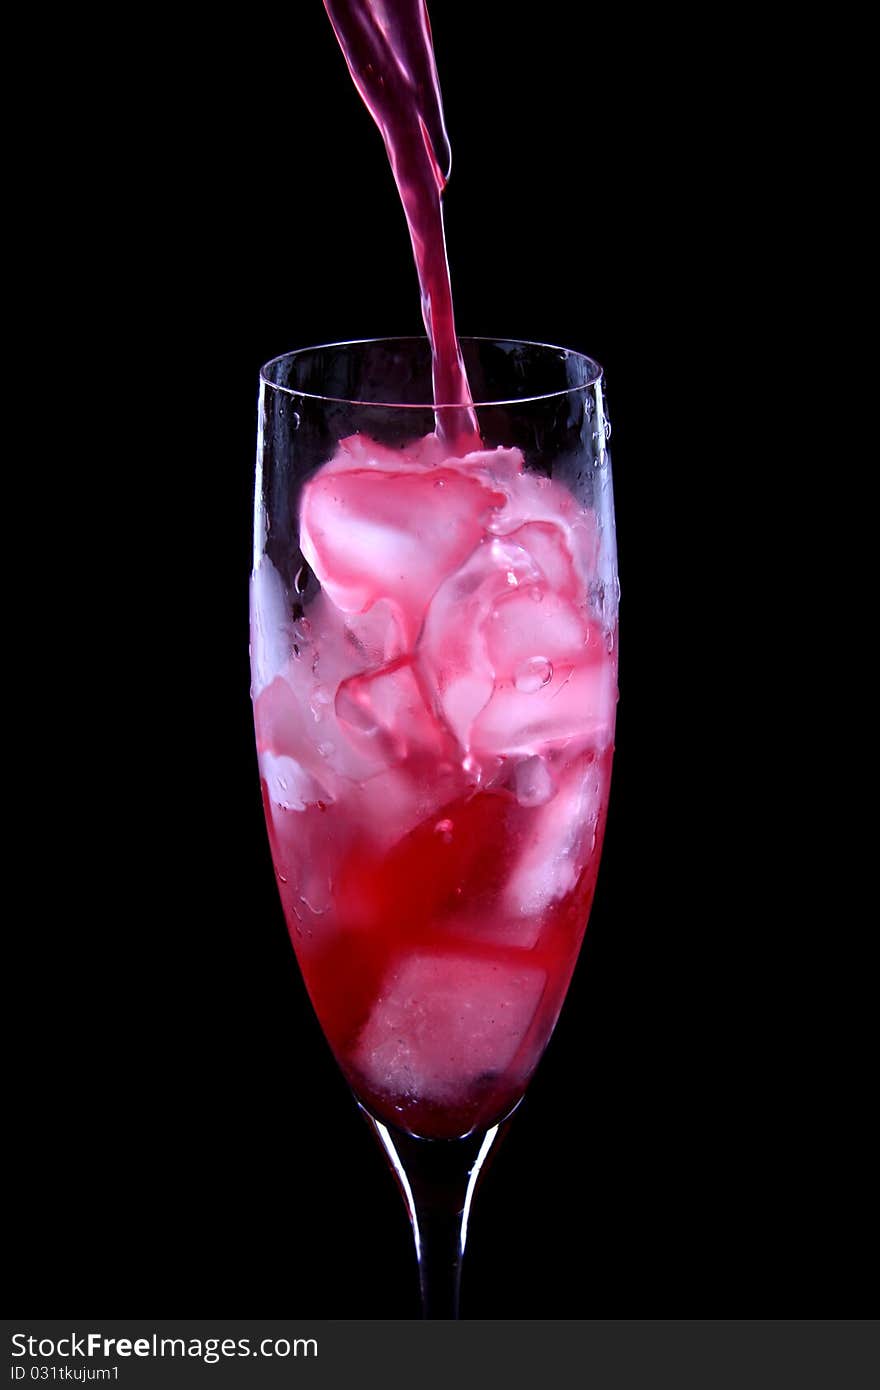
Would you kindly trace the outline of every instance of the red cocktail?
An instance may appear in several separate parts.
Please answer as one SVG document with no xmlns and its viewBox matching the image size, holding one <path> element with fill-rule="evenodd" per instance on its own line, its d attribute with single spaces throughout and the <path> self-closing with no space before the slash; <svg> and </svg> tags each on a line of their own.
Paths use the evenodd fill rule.
<svg viewBox="0 0 880 1390">
<path fill-rule="evenodd" d="M 268 826 L 288 926 L 318 1018 L 352 1087 L 374 1114 L 423 1137 L 453 1137 L 495 1122 L 516 1104 L 547 1042 L 570 980 L 592 900 L 608 795 L 616 692 L 615 628 L 591 600 L 599 581 L 602 531 L 594 508 L 584 508 L 561 482 L 525 470 L 521 451 L 505 447 L 450 457 L 434 435 L 404 450 L 386 448 L 361 434 L 345 438 L 302 488 L 299 506 L 300 549 L 321 587 L 294 618 L 284 610 L 283 584 L 266 556 L 254 578 L 255 716 Z"/>
<path fill-rule="evenodd" d="M 320 1023 L 393 1166 L 412 1217 L 426 1316 L 455 1316 L 468 1213 L 480 1169 L 542 1055 L 565 996 L 592 902 L 607 806 L 616 695 L 617 583 L 613 508 L 601 371 L 592 360 L 560 348 L 507 340 L 457 339 L 445 249 L 442 201 L 450 160 L 425 0 L 324 0 L 353 79 L 383 137 L 409 226 L 428 339 L 339 344 L 291 354 L 267 364 L 261 375 L 252 611 L 253 694 L 260 767 L 273 856 L 290 934 Z"/>
</svg>

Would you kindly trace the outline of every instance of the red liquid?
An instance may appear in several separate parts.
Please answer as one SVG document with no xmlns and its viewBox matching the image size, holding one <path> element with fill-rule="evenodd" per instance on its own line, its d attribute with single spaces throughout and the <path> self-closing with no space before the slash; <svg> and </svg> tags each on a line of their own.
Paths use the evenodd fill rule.
<svg viewBox="0 0 880 1390">
<path fill-rule="evenodd" d="M 300 547 L 322 588 L 293 628 L 283 581 L 263 554 L 251 587 L 255 721 L 269 835 L 288 927 L 316 1012 L 344 1073 L 372 1114 L 425 1137 L 454 1137 L 499 1120 L 519 1100 L 551 1034 L 569 983 L 593 896 L 607 805 L 616 694 L 615 634 L 602 628 L 590 606 L 601 542 L 595 518 L 559 483 L 526 471 L 519 450 L 483 450 L 456 336 L 443 231 L 442 198 L 450 157 L 424 0 L 324 0 L 355 83 L 382 133 L 409 225 L 433 356 L 436 434 L 396 451 L 358 435 L 343 440 L 302 489 Z"/>
<path fill-rule="evenodd" d="M 509 882 L 517 861 L 537 832 L 537 812 L 520 807 L 510 790 L 466 795 L 420 824 L 386 855 L 355 838 L 338 858 L 333 898 L 317 921 L 296 890 L 302 845 L 298 832 L 290 839 L 283 819 L 266 794 L 266 814 L 283 901 L 307 987 L 330 1044 L 355 1090 L 373 1113 L 418 1135 L 453 1138 L 500 1119 L 519 1100 L 552 1032 L 573 971 L 593 897 L 600 852 L 611 757 L 609 749 L 592 768 L 586 760 L 576 775 L 596 787 L 599 819 L 585 823 L 573 859 L 583 864 L 570 890 L 524 922 L 509 909 Z M 325 831 L 314 825 L 315 842 Z M 333 810 L 315 813 L 329 820 Z"/>
<path fill-rule="evenodd" d="M 433 378 L 438 434 L 453 451 L 462 454 L 479 446 L 479 435 L 455 327 L 443 222 L 442 194 L 450 171 L 451 153 L 445 125 L 425 0 L 326 0 L 325 5 L 357 89 L 381 131 L 406 216 L 421 290 L 422 312 L 433 355 Z"/>
<path fill-rule="evenodd" d="M 518 450 L 494 450 L 438 462 L 435 438 L 400 453 L 355 435 L 304 487 L 300 521 L 301 549 L 323 586 L 302 620 L 271 650 L 284 618 L 283 585 L 264 556 L 254 581 L 255 719 L 272 851 L 289 929 L 317 1015 L 351 1085 L 374 1114 L 423 1136 L 450 1137 L 498 1120 L 520 1097 L 558 1017 L 581 941 L 596 881 L 610 777 L 616 670 L 615 652 L 585 601 L 598 541 L 593 519 L 562 486 L 524 471 Z"/>
</svg>

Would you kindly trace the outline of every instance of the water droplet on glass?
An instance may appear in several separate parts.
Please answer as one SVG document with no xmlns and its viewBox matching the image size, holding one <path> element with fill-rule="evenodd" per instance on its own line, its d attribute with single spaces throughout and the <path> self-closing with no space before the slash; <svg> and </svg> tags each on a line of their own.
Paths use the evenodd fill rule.
<svg viewBox="0 0 880 1390">
<path fill-rule="evenodd" d="M 318 743 L 318 751 L 321 756 L 328 759 L 335 751 L 335 744 L 329 741 Z"/>
<path fill-rule="evenodd" d="M 304 593 L 308 585 L 309 577 L 310 573 L 308 565 L 302 564 L 298 570 L 294 580 L 294 588 L 298 595 Z"/>
<path fill-rule="evenodd" d="M 613 630 L 609 630 L 606 634 L 606 649 L 609 654 L 613 652 L 614 648 L 614 634 Z"/>
<path fill-rule="evenodd" d="M 311 901 L 304 895 L 300 893 L 300 900 L 314 915 L 323 915 L 328 909 L 330 905 L 328 884 L 328 897 L 325 899 L 320 887 L 316 886 L 315 890 L 311 890 Z"/>
<path fill-rule="evenodd" d="M 530 597 L 534 603 L 541 603 L 544 597 L 543 590 L 538 586 L 533 586 L 530 590 Z"/>
<path fill-rule="evenodd" d="M 331 693 L 327 687 L 323 685 L 318 685 L 314 692 L 314 701 L 320 705 L 330 705 L 332 697 Z"/>
<path fill-rule="evenodd" d="M 292 411 L 290 418 L 290 428 L 293 433 L 299 428 L 301 421 L 300 414 L 296 411 Z"/>
<path fill-rule="evenodd" d="M 445 480 L 439 479 L 435 481 L 434 486 L 436 488 L 441 489 L 445 487 Z"/>
<path fill-rule="evenodd" d="M 440 836 L 446 844 L 451 843 L 454 824 L 452 820 L 448 818 L 444 818 L 437 822 L 434 827 L 434 832 Z"/>
<path fill-rule="evenodd" d="M 525 661 L 517 668 L 514 678 L 516 689 L 523 693 L 534 693 L 543 687 L 551 680 L 553 673 L 553 667 L 549 660 L 541 656 L 534 656 Z"/>
</svg>

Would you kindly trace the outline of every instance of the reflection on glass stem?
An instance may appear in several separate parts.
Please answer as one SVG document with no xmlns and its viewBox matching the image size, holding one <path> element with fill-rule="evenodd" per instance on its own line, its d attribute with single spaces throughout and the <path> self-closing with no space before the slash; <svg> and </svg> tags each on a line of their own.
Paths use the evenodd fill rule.
<svg viewBox="0 0 880 1390">
<path fill-rule="evenodd" d="M 487 1130 L 478 1130 L 457 1140 L 425 1140 L 388 1126 L 360 1107 L 384 1151 L 403 1197 L 411 1223 L 419 1271 L 423 1317 L 434 1319 L 458 1319 L 462 1260 L 466 1244 L 471 1205 L 490 1152 L 497 1152 L 498 1144 L 505 1135 L 517 1106 L 502 1120 Z"/>
</svg>

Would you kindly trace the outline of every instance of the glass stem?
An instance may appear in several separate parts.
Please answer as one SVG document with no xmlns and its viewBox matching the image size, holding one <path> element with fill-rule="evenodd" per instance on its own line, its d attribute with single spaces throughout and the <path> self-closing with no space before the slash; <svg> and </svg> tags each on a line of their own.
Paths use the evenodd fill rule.
<svg viewBox="0 0 880 1390">
<path fill-rule="evenodd" d="M 382 1123 L 365 1110 L 364 1114 L 385 1152 L 405 1202 L 412 1226 L 419 1272 L 423 1317 L 430 1319 L 458 1319 L 462 1263 L 473 1199 L 488 1159 L 506 1133 L 514 1112 L 488 1130 L 476 1131 L 460 1139 L 446 1140 L 421 1139 Z"/>
</svg>

